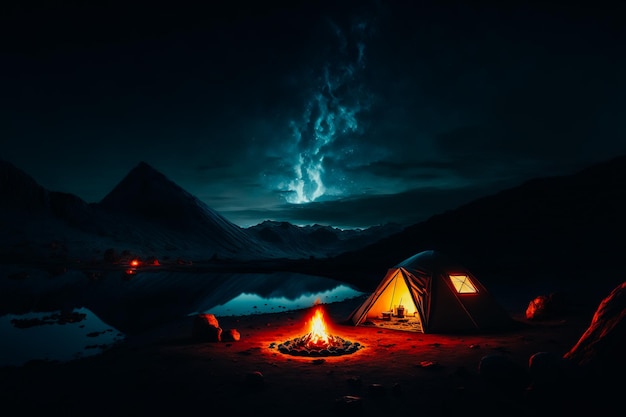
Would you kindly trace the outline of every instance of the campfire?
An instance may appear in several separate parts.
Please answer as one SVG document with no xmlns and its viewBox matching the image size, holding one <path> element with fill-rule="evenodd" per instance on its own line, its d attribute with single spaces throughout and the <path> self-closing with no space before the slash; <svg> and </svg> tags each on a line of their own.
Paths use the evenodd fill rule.
<svg viewBox="0 0 626 417">
<path fill-rule="evenodd" d="M 277 347 L 281 353 L 297 356 L 339 356 L 354 353 L 363 347 L 360 343 L 347 340 L 329 333 L 324 317 L 324 313 L 322 308 L 319 304 L 315 309 L 312 317 L 309 322 L 309 332 L 303 336 L 297 337 L 279 344 Z"/>
</svg>

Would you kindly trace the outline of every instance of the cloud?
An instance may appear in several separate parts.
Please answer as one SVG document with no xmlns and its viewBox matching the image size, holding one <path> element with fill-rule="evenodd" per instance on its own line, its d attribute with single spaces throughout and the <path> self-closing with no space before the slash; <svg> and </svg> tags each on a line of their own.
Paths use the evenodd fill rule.
<svg viewBox="0 0 626 417">
<path fill-rule="evenodd" d="M 263 172 L 268 188 L 283 191 L 287 201 L 294 204 L 308 203 L 330 195 L 340 196 L 344 193 L 346 184 L 339 161 L 350 161 L 357 139 L 363 133 L 362 116 L 370 107 L 370 96 L 360 76 L 366 65 L 366 45 L 369 23 L 359 18 L 343 21 L 338 18 L 328 17 L 322 20 L 325 24 L 316 27 L 316 47 L 312 49 L 309 69 L 305 72 L 310 81 L 298 86 L 300 103 L 291 101 L 300 114 L 289 113 L 282 121 L 289 130 L 289 135 L 282 134 L 280 146 L 267 150 L 266 155 L 280 157 L 279 171 L 270 176 Z M 368 146 L 361 142 L 360 147 Z"/>
<path fill-rule="evenodd" d="M 402 225 L 411 225 L 425 220 L 434 214 L 456 207 L 469 201 L 478 195 L 489 192 L 481 186 L 445 189 L 431 188 L 416 189 L 394 194 L 354 197 L 297 205 L 284 204 L 264 209 L 250 209 L 236 210 L 222 213 L 228 218 L 240 225 L 250 225 L 257 224 L 254 220 L 260 218 L 281 221 L 288 221 L 295 224 L 323 224 L 350 228 L 359 227 L 364 228 L 374 225 L 389 223 L 398 223 Z"/>
<path fill-rule="evenodd" d="M 10 49 L 5 70 L 12 81 L 5 91 L 3 137 L 7 137 L 6 157 L 31 172 L 48 188 L 73 192 L 92 202 L 102 197 L 142 159 L 220 212 L 255 224 L 266 218 L 335 224 L 376 224 L 382 221 L 416 222 L 432 210 L 447 209 L 473 192 L 478 194 L 533 177 L 570 171 L 599 159 L 625 152 L 624 29 L 616 14 L 606 10 L 511 2 L 491 8 L 464 3 L 356 1 L 281 4 L 234 5 L 220 14 L 188 9 L 150 8 L 148 20 L 140 7 L 122 16 L 117 9 L 61 6 L 35 12 L 27 7 L 12 9 L 6 23 L 19 35 Z M 92 10 L 93 22 L 74 18 Z"/>
</svg>

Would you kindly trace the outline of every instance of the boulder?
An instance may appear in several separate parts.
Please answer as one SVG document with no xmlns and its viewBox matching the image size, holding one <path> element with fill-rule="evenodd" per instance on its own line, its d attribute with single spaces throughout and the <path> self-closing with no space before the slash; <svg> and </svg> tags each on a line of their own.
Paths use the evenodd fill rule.
<svg viewBox="0 0 626 417">
<path fill-rule="evenodd" d="M 528 363 L 531 380 L 534 388 L 545 388 L 552 389 L 557 385 L 562 386 L 571 381 L 575 374 L 571 364 L 560 355 L 553 352 L 537 352 L 530 357 Z"/>
<path fill-rule="evenodd" d="M 569 351 L 564 354 L 564 358 L 583 368 L 604 374 L 614 374 L 621 379 L 626 369 L 626 357 L 624 353 L 626 349 L 626 281 L 618 286 L 606 297 L 600 303 L 592 318 L 590 325 L 577 342 Z"/>
<path fill-rule="evenodd" d="M 348 415 L 352 415 L 357 412 L 362 412 L 363 408 L 363 401 L 361 397 L 352 395 L 345 395 L 335 400 L 335 405 L 338 412 L 343 413 L 347 413 Z"/>
<path fill-rule="evenodd" d="M 570 312 L 575 308 L 571 300 L 564 293 L 558 292 L 547 295 L 539 295 L 530 301 L 525 313 L 527 320 L 549 320 L 561 316 Z"/>
<path fill-rule="evenodd" d="M 217 318 L 212 314 L 199 314 L 194 317 L 192 331 L 192 340 L 200 342 L 221 342 L 222 329 L 219 326 Z"/>
<path fill-rule="evenodd" d="M 525 312 L 526 319 L 531 320 L 536 320 L 545 319 L 549 314 L 549 296 L 541 295 L 536 297 L 530 301 L 527 308 Z"/>
<path fill-rule="evenodd" d="M 227 330 L 222 332 L 221 338 L 222 342 L 231 342 L 238 341 L 242 338 L 241 337 L 240 333 L 235 329 L 229 329 Z"/>
<path fill-rule="evenodd" d="M 524 387 L 528 385 L 528 376 L 525 369 L 511 360 L 511 358 L 501 354 L 488 354 L 481 358 L 478 365 L 478 373 L 481 378 L 487 382 L 501 389 L 515 389 Z"/>
<path fill-rule="evenodd" d="M 626 359 L 623 354 L 626 347 L 626 282 L 621 284 L 602 300 L 594 314 L 589 326 L 572 348 L 559 357 L 545 352 L 538 352 L 530 358 L 529 365 L 532 382 L 528 391 L 529 404 L 533 404 L 542 415 L 587 415 L 592 409 L 594 415 L 616 415 L 616 411 L 623 408 L 620 384 L 615 382 L 621 380 L 626 370 Z"/>
</svg>

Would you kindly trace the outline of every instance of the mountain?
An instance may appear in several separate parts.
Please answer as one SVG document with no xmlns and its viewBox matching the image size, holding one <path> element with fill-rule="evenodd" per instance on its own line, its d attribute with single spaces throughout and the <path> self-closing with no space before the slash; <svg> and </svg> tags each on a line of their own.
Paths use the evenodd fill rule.
<svg viewBox="0 0 626 417">
<path fill-rule="evenodd" d="M 479 199 L 439 214 L 361 249 L 344 253 L 330 259 L 303 266 L 303 270 L 315 270 L 319 274 L 330 276 L 355 276 L 354 283 L 367 291 L 376 285 L 388 268 L 423 250 L 434 249 L 444 252 L 487 280 L 496 281 L 502 279 L 530 281 L 568 280 L 579 283 L 591 280 L 609 282 L 611 286 L 623 280 L 623 262 L 626 245 L 626 156 L 621 156 L 569 175 L 532 179 L 518 186 Z"/>
<path fill-rule="evenodd" d="M 146 163 L 142 162 L 132 169 L 112 191 L 97 205 L 104 210 L 125 217 L 129 223 L 150 224 L 179 237 L 189 243 L 196 242 L 202 246 L 220 248 L 219 256 L 234 257 L 245 252 L 247 257 L 267 257 L 266 248 L 259 244 L 242 228 L 232 223 L 225 218 Z M 204 256 L 208 258 L 212 255 L 208 253 Z"/>
<path fill-rule="evenodd" d="M 36 260 L 102 260 L 105 252 L 130 253 L 141 257 L 180 258 L 197 261 L 217 260 L 246 260 L 291 259 L 333 256 L 344 251 L 356 249 L 399 230 L 399 225 L 384 225 L 362 230 L 345 230 L 319 225 L 300 227 L 288 223 L 268 222 L 246 229 L 232 223 L 145 162 L 140 162 L 99 203 L 87 203 L 73 194 L 46 190 L 31 177 L 9 162 L 0 161 L 0 228 L 5 232 L 0 239 L 0 255 L 9 259 Z"/>
<path fill-rule="evenodd" d="M 0 208 L 4 210 L 15 211 L 24 211 L 32 213 L 41 212 L 49 205 L 49 193 L 30 176 L 10 163 L 5 161 L 0 161 L 0 195 L 3 197 L 0 200 Z"/>
<path fill-rule="evenodd" d="M 486 277 L 531 280 L 567 279 L 584 281 L 592 271 L 604 271 L 603 278 L 621 272 L 621 260 L 626 252 L 626 219 L 623 214 L 626 198 L 626 156 L 621 156 L 570 175 L 538 178 L 436 215 L 423 222 L 404 228 L 392 224 L 361 230 L 342 230 L 327 226 L 315 225 L 301 227 L 284 222 L 267 221 L 246 229 L 233 224 L 147 164 L 140 162 L 101 202 L 88 204 L 72 194 L 47 191 L 26 174 L 7 162 L 0 161 L 0 229 L 0 255 L 26 258 L 101 259 L 107 249 L 172 258 L 181 257 L 197 261 L 214 259 L 235 260 L 296 260 L 279 266 L 314 275 L 324 275 L 345 280 L 347 276 L 364 289 L 378 281 L 388 268 L 422 250 L 438 249 Z"/>
<path fill-rule="evenodd" d="M 142 161 L 99 203 L 87 203 L 73 194 L 46 190 L 31 177 L 9 162 L 0 161 L 1 226 L 6 232 L 0 242 L 1 254 L 12 259 L 60 259 L 101 260 L 105 251 L 109 249 L 145 257 L 200 259 L 222 258 L 247 259 L 286 256 L 258 242 L 243 229 L 233 224 Z M 61 247 L 63 251 L 51 251 L 50 247 Z"/>
<path fill-rule="evenodd" d="M 403 226 L 393 223 L 375 226 L 364 229 L 342 229 L 317 224 L 304 226 L 297 226 L 287 222 L 280 222 L 267 220 L 259 224 L 246 229 L 259 240 L 269 243 L 283 251 L 290 253 L 299 253 L 306 257 L 310 256 L 327 257 L 352 249 L 363 247 L 402 230 Z"/>
<path fill-rule="evenodd" d="M 30 176 L 7 161 L 0 161 L 0 231 L 0 256 L 11 259 L 25 258 L 32 259 L 56 259 L 69 257 L 67 243 L 84 241 L 91 234 L 100 231 L 97 225 L 101 222 L 94 221 L 95 213 L 91 212 L 90 206 L 77 197 L 70 194 L 50 191 L 40 185 Z M 81 230 L 80 226 L 86 227 L 88 224 L 92 230 Z"/>
</svg>

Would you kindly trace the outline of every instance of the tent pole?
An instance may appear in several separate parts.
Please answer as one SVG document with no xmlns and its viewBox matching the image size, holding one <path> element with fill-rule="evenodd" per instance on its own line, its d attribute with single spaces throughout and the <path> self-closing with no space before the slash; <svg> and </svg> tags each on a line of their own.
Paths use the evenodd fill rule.
<svg viewBox="0 0 626 417">
<path fill-rule="evenodd" d="M 393 315 L 393 301 L 395 296 L 395 291 L 397 283 L 397 276 L 398 272 L 396 272 L 396 274 L 394 276 L 394 286 L 390 303 L 389 311 L 391 311 Z"/>
</svg>

